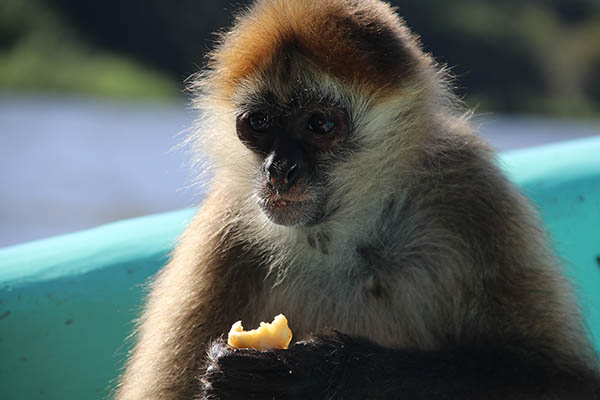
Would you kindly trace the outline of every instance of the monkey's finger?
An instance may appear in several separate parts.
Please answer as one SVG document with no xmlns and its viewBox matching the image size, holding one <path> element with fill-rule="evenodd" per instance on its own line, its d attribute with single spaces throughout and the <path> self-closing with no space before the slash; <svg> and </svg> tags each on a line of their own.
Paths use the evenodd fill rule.
<svg viewBox="0 0 600 400">
<path fill-rule="evenodd" d="M 231 369 L 240 371 L 259 372 L 280 369 L 286 364 L 283 358 L 273 351 L 263 351 L 244 349 L 234 349 L 223 354 L 218 361 L 220 366 L 225 369 Z"/>
</svg>

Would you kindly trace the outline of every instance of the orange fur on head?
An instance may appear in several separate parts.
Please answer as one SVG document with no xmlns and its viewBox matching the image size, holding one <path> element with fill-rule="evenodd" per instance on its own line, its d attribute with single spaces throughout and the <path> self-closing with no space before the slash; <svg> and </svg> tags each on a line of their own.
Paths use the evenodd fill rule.
<svg viewBox="0 0 600 400">
<path fill-rule="evenodd" d="M 222 96 L 229 97 L 244 79 L 261 74 L 277 63 L 285 62 L 298 55 L 303 57 L 318 69 L 346 81 L 362 84 L 380 92 L 392 88 L 417 69 L 417 63 L 427 58 L 420 51 L 416 40 L 403 25 L 399 17 L 390 10 L 390 6 L 378 1 L 328 0 L 315 1 L 309 0 L 261 0 L 251 9 L 239 17 L 235 28 L 223 37 L 222 43 L 211 56 L 209 67 L 218 77 L 218 86 L 214 88 Z"/>
</svg>

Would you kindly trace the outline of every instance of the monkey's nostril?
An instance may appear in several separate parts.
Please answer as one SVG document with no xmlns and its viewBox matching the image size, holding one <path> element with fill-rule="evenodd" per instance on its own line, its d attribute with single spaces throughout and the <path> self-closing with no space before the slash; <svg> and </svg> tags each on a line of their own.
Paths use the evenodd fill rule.
<svg viewBox="0 0 600 400">
<path fill-rule="evenodd" d="M 286 175 L 285 182 L 285 183 L 289 184 L 293 183 L 298 174 L 298 169 L 296 164 L 295 164 L 291 166 Z"/>
</svg>

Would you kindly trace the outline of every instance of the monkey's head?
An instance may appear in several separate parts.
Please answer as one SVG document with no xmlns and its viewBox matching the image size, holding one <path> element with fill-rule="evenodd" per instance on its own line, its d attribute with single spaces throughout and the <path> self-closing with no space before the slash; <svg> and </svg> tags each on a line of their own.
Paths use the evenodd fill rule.
<svg viewBox="0 0 600 400">
<path fill-rule="evenodd" d="M 237 18 L 233 28 L 227 33 L 210 57 L 207 70 L 200 74 L 194 83 L 200 94 L 197 102 L 206 120 L 202 127 L 217 165 L 216 179 L 227 180 L 244 192 L 249 203 L 257 204 L 271 222 L 281 225 L 315 225 L 339 215 L 354 219 L 366 205 L 380 202 L 399 185 L 395 180 L 405 164 L 413 158 L 411 151 L 423 138 L 428 128 L 420 122 L 430 120 L 425 115 L 440 86 L 430 58 L 422 53 L 416 40 L 388 5 L 378 0 L 261 0 Z"/>
</svg>

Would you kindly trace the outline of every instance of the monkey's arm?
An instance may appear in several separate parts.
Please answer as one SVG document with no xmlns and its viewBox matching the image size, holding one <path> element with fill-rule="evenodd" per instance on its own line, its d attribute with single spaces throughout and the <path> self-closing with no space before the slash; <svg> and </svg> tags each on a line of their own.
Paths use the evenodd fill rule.
<svg viewBox="0 0 600 400">
<path fill-rule="evenodd" d="M 310 341 L 298 343 L 287 350 L 261 351 L 231 349 L 222 342 L 215 342 L 211 349 L 208 369 L 203 379 L 206 390 L 206 399 L 239 399 L 243 398 L 294 399 L 457 399 L 546 399 L 600 399 L 600 381 L 594 373 L 585 369 L 564 371 L 549 362 L 532 362 L 518 352 L 503 348 L 484 346 L 434 351 L 389 350 L 368 342 L 337 334 L 317 337 Z"/>
<path fill-rule="evenodd" d="M 228 194 L 213 193 L 204 203 L 196 218 L 190 223 L 168 265 L 160 271 L 154 283 L 143 314 L 138 324 L 136 343 L 119 386 L 116 399 L 130 400 L 171 399 L 192 399 L 200 389 L 196 378 L 204 362 L 206 344 L 228 330 L 232 322 L 247 314 L 252 306 L 251 297 L 260 297 L 255 294 L 256 284 L 262 278 L 255 273 L 247 247 L 234 239 L 235 233 L 229 223 L 231 216 L 227 214 Z"/>
</svg>

